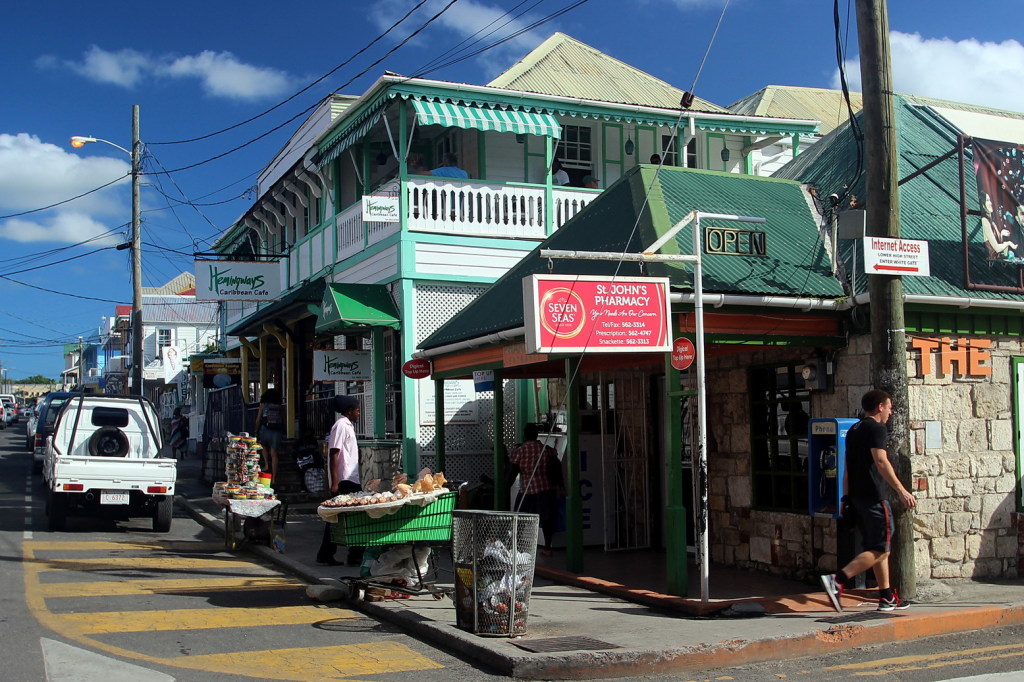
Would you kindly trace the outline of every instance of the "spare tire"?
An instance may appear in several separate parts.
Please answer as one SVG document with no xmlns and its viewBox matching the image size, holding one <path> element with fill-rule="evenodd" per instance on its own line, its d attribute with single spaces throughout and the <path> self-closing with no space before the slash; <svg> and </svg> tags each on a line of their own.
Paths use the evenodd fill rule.
<svg viewBox="0 0 1024 682">
<path fill-rule="evenodd" d="M 90 456 L 109 457 L 125 457 L 129 452 L 129 442 L 127 436 L 119 429 L 115 427 L 105 427 L 96 431 L 89 440 L 89 452 Z"/>
</svg>

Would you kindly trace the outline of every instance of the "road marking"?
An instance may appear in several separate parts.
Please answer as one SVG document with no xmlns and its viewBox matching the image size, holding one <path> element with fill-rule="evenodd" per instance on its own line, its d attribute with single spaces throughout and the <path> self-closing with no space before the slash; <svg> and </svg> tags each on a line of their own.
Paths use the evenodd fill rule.
<svg viewBox="0 0 1024 682">
<path fill-rule="evenodd" d="M 39 570 L 90 571 L 116 570 L 120 569 L 155 570 L 182 570 L 232 568 L 240 568 L 265 569 L 265 566 L 238 558 L 221 558 L 209 557 L 189 558 L 173 556 L 164 557 L 110 557 L 67 559 L 35 559 L 35 563 L 39 564 Z"/>
<path fill-rule="evenodd" d="M 875 676 L 888 675 L 894 672 L 924 670 L 970 664 L 985 661 L 1024 657 L 1024 644 L 1013 644 L 956 651 L 917 655 L 902 656 L 822 668 L 828 671 L 853 671 L 854 676 Z"/>
<path fill-rule="evenodd" d="M 136 595 L 147 594 L 200 593 L 205 592 L 304 589 L 306 584 L 287 577 L 254 577 L 241 577 L 189 579 L 151 579 L 112 581 L 45 583 L 45 599 Z"/>
<path fill-rule="evenodd" d="M 400 642 L 383 641 L 374 643 L 240 652 L 190 656 L 184 661 L 173 663 L 192 669 L 238 675 L 243 670 L 258 671 L 261 678 L 283 680 L 337 679 L 359 675 L 380 675 L 399 672 L 440 669 L 444 666 L 416 652 Z"/>
<path fill-rule="evenodd" d="M 162 550 L 179 552 L 200 551 L 225 552 L 223 542 L 201 542 L 179 541 L 147 542 L 74 541 L 41 541 L 33 542 L 32 551 L 60 550 L 65 551 L 104 550 L 126 551 L 131 550 Z"/>
<path fill-rule="evenodd" d="M 40 639 L 46 676 L 46 680 L 102 680 L 106 682 L 172 682 L 176 679 L 171 676 L 139 666 L 46 638 Z"/>
<path fill-rule="evenodd" d="M 184 609 L 58 614 L 57 617 L 83 634 L 108 634 L 129 632 L 218 629 L 245 627 L 310 624 L 331 620 L 353 620 L 358 618 L 352 610 L 332 609 L 316 606 L 299 606 L 293 607 L 275 606 L 273 607 Z"/>
</svg>

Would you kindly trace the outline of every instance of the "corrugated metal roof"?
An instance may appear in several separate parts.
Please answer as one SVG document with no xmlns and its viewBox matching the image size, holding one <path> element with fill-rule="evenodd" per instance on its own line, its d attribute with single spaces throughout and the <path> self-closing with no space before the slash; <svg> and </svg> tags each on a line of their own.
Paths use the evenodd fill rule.
<svg viewBox="0 0 1024 682">
<path fill-rule="evenodd" d="M 958 160 L 955 155 L 900 186 L 900 233 L 902 238 L 929 241 L 930 277 L 903 276 L 903 287 L 906 294 L 997 299 L 1024 300 L 1022 295 L 968 289 L 964 288 L 962 237 L 960 217 Z M 797 179 L 815 184 L 821 197 L 843 192 L 845 186 L 863 200 L 865 193 L 865 173 L 857 174 L 858 150 L 849 124 L 845 124 L 775 174 L 779 178 Z M 955 148 L 958 130 L 929 107 L 912 104 L 907 98 L 896 96 L 895 104 L 899 176 L 904 178 Z M 1017 267 L 1008 264 L 988 262 L 979 217 L 968 216 L 967 223 L 972 282 L 1002 286 L 1015 286 Z M 968 157 L 965 177 L 968 208 L 978 208 L 976 180 Z M 848 269 L 852 267 L 853 242 L 841 244 L 840 253 Z M 856 293 L 866 292 L 867 278 L 858 272 Z M 863 256 L 858 254 L 858 262 L 863 263 Z"/>
<path fill-rule="evenodd" d="M 562 33 L 557 32 L 487 85 L 535 93 L 617 103 L 678 109 L 683 92 L 663 81 Z M 728 113 L 726 109 L 700 98 L 695 98 L 691 111 Z"/>
<path fill-rule="evenodd" d="M 820 134 L 825 135 L 848 120 L 848 108 L 840 90 L 770 85 L 728 106 L 728 110 L 735 114 L 818 120 L 820 124 Z M 855 112 L 862 108 L 862 98 L 860 93 L 850 93 L 851 104 Z"/>
<path fill-rule="evenodd" d="M 523 322 L 522 277 L 548 271 L 548 262 L 538 256 L 540 248 L 613 252 L 641 252 L 693 210 L 765 217 L 765 225 L 722 223 L 724 227 L 765 231 L 768 256 L 703 254 L 703 290 L 715 293 L 758 294 L 836 298 L 844 295 L 839 284 L 831 275 L 829 261 L 820 239 L 816 221 L 799 183 L 710 171 L 642 166 L 630 170 L 579 214 L 518 263 L 481 296 L 421 344 L 420 348 L 432 348 L 522 326 Z M 632 263 L 617 269 L 620 275 L 670 276 L 674 290 L 692 290 L 692 270 L 684 264 L 648 263 L 641 274 Z M 613 275 L 618 266 L 614 261 L 558 260 L 552 274 L 576 274 Z M 661 253 L 691 253 L 692 231 L 688 227 L 662 248 Z M 716 224 L 708 220 L 702 227 Z"/>
<path fill-rule="evenodd" d="M 178 295 L 195 288 L 195 280 L 194 273 L 190 272 L 183 272 L 163 285 L 155 287 L 142 287 L 142 295 Z"/>
<path fill-rule="evenodd" d="M 170 296 L 144 295 L 142 303 L 142 315 L 144 323 L 163 323 L 209 325 L 218 325 L 219 307 L 216 301 L 196 301 L 194 297 L 180 296 Z"/>
</svg>

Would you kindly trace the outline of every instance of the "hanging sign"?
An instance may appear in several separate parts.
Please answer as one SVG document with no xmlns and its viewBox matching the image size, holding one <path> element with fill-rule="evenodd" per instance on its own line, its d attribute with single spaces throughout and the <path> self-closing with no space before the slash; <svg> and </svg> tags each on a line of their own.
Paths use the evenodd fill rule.
<svg viewBox="0 0 1024 682">
<path fill-rule="evenodd" d="M 366 222 L 399 222 L 399 199 L 397 195 L 362 195 L 362 206 L 363 220 Z"/>
<path fill-rule="evenodd" d="M 402 371 L 404 376 L 414 379 L 422 379 L 430 376 L 431 372 L 431 365 L 430 361 L 424 358 L 414 358 L 403 364 Z"/>
<path fill-rule="evenodd" d="M 526 327 L 526 351 L 532 353 L 577 352 L 666 352 L 671 350 L 668 325 L 670 307 L 668 278 L 639 278 L 579 276 L 532 275 L 524 279 L 524 319 Z"/>
<path fill-rule="evenodd" d="M 371 351 L 347 350 L 313 350 L 313 381 L 371 381 Z"/>
<path fill-rule="evenodd" d="M 690 368 L 696 356 L 695 347 L 692 341 L 689 338 L 681 337 L 674 340 L 671 356 L 671 366 L 680 371 Z"/>
<path fill-rule="evenodd" d="M 203 388 L 224 388 L 228 386 L 241 384 L 241 360 L 237 358 L 218 358 L 214 359 L 203 359 Z"/>
<path fill-rule="evenodd" d="M 865 274 L 872 274 L 915 276 L 930 276 L 928 241 L 878 237 L 864 237 L 863 241 Z"/>
<path fill-rule="evenodd" d="M 253 262 L 197 260 L 195 264 L 196 300 L 270 301 L 279 299 L 281 294 L 280 273 L 280 265 L 278 261 Z"/>
</svg>

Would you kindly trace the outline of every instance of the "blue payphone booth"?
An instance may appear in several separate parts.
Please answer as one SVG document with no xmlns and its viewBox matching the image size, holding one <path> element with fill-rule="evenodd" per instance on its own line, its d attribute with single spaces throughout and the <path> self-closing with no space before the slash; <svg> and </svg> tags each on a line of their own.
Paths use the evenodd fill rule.
<svg viewBox="0 0 1024 682">
<path fill-rule="evenodd" d="M 814 418 L 809 421 L 808 430 L 808 456 L 809 514 L 813 516 L 839 518 L 841 514 L 840 503 L 845 465 L 846 437 L 849 430 L 859 420 L 846 418 Z"/>
</svg>

